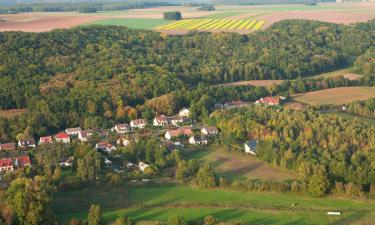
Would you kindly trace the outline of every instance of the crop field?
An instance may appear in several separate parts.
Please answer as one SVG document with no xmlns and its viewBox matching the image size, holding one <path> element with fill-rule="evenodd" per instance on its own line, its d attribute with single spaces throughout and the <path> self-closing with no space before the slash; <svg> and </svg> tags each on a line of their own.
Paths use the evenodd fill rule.
<svg viewBox="0 0 375 225">
<path fill-rule="evenodd" d="M 108 11 L 93 13 L 63 12 L 46 13 L 42 12 L 11 14 L 0 15 L 0 31 L 10 31 L 43 32 L 58 28 L 68 28 L 81 25 L 90 24 L 116 25 L 125 26 L 142 29 L 152 29 L 169 34 L 184 34 L 192 30 L 201 30 L 213 32 L 222 31 L 234 32 L 245 34 L 270 27 L 274 23 L 286 19 L 305 19 L 316 20 L 335 23 L 348 24 L 359 22 L 363 22 L 375 18 L 375 2 L 352 2 L 350 3 L 320 3 L 316 6 L 295 5 L 216 5 L 214 12 L 202 11 L 198 11 L 196 7 L 173 6 L 126 10 L 122 11 Z M 191 20 L 188 24 L 181 24 L 175 21 L 163 21 L 163 13 L 168 11 L 180 11 L 184 20 L 182 21 Z M 162 25 L 168 25 L 172 26 L 159 29 Z M 136 22 L 132 20 L 140 20 L 140 22 Z M 174 26 L 175 29 L 170 29 Z"/>
<path fill-rule="evenodd" d="M 322 105 L 338 105 L 347 104 L 354 101 L 362 100 L 366 100 L 371 98 L 375 98 L 375 87 L 342 87 L 340 88 L 335 88 L 324 90 L 310 92 L 298 94 L 293 95 L 292 98 L 294 101 L 303 103 L 315 106 Z"/>
<path fill-rule="evenodd" d="M 175 30 L 173 29 L 182 30 L 252 30 L 256 31 L 261 29 L 265 22 L 265 21 L 249 20 L 245 20 L 213 19 L 189 19 L 187 20 L 183 20 L 173 23 L 162 26 L 155 28 L 158 30 Z"/>
<path fill-rule="evenodd" d="M 10 110 L 0 110 L 0 117 L 11 118 L 15 117 L 24 113 L 28 111 L 25 109 L 12 109 Z"/>
<path fill-rule="evenodd" d="M 220 220 L 228 222 L 243 222 L 253 224 L 278 224 L 282 225 L 291 224 L 369 224 L 375 219 L 375 204 L 370 201 L 357 201 L 329 198 L 312 198 L 296 194 L 278 193 L 241 192 L 232 190 L 224 190 L 220 189 L 210 190 L 170 184 L 171 185 L 158 185 L 142 187 L 135 187 L 121 186 L 114 189 L 112 186 L 103 185 L 99 187 L 92 187 L 76 191 L 56 193 L 54 197 L 54 206 L 57 217 L 62 224 L 69 224 L 70 219 L 74 217 L 83 219 L 87 217 L 88 209 L 91 203 L 100 203 L 104 212 L 105 222 L 113 221 L 120 215 L 125 215 L 137 222 L 144 221 L 166 221 L 169 216 L 180 215 L 186 220 L 201 219 L 207 215 L 212 215 Z M 326 216 L 328 210 L 343 211 L 343 216 Z"/>
</svg>

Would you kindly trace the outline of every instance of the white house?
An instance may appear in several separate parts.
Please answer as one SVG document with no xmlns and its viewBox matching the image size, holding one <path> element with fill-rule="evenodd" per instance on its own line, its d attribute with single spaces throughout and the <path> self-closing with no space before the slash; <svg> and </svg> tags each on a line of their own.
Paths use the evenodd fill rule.
<svg viewBox="0 0 375 225">
<path fill-rule="evenodd" d="M 141 171 L 143 172 L 147 169 L 145 168 L 149 168 L 149 165 L 143 162 L 139 162 L 138 166 Z"/>
<path fill-rule="evenodd" d="M 257 140 L 251 140 L 249 141 L 244 144 L 245 152 L 251 154 L 256 155 Z"/>
<path fill-rule="evenodd" d="M 185 117 L 179 116 L 175 116 L 171 118 L 171 122 L 173 125 L 178 126 L 178 123 L 182 123 L 187 121 L 187 118 Z"/>
<path fill-rule="evenodd" d="M 211 126 L 209 127 L 203 127 L 201 130 L 201 132 L 202 134 L 210 136 L 211 135 L 217 135 L 218 133 L 218 129 L 215 127 Z"/>
<path fill-rule="evenodd" d="M 153 121 L 153 125 L 156 126 L 165 126 L 169 125 L 169 124 L 171 120 L 171 118 L 164 115 L 160 115 L 160 116 L 155 117 Z"/>
<path fill-rule="evenodd" d="M 97 143 L 95 146 L 96 149 L 99 150 L 106 151 L 104 152 L 110 153 L 118 148 L 116 148 L 116 147 L 104 141 Z"/>
<path fill-rule="evenodd" d="M 18 146 L 22 148 L 26 148 L 30 147 L 35 148 L 36 146 L 35 140 L 32 137 L 31 139 L 23 140 L 19 140 L 18 142 Z"/>
<path fill-rule="evenodd" d="M 78 138 L 79 140 L 85 142 L 89 140 L 87 139 L 95 133 L 91 130 L 82 130 L 78 132 Z"/>
<path fill-rule="evenodd" d="M 127 146 L 130 144 L 130 140 L 124 137 L 122 137 L 118 139 L 117 142 L 118 145 L 121 145 L 126 147 Z"/>
<path fill-rule="evenodd" d="M 264 97 L 266 98 L 262 98 L 256 101 L 255 104 L 263 104 L 271 106 L 276 106 L 280 104 L 280 98 L 278 97 Z"/>
<path fill-rule="evenodd" d="M 79 127 L 75 127 L 77 128 L 67 128 L 65 131 L 65 133 L 71 136 L 78 136 L 78 135 L 81 130 L 81 128 Z"/>
<path fill-rule="evenodd" d="M 148 122 L 144 119 L 135 119 L 137 120 L 132 120 L 130 124 L 131 128 L 139 128 L 141 129 L 145 127 L 147 123 Z"/>
<path fill-rule="evenodd" d="M 113 128 L 111 129 L 114 130 L 119 134 L 123 134 L 128 133 L 131 131 L 130 128 L 129 124 L 118 124 Z"/>
<path fill-rule="evenodd" d="M 206 137 L 205 136 L 199 137 L 193 136 L 189 138 L 189 143 L 193 145 L 204 145 L 208 144 L 208 141 Z"/>
<path fill-rule="evenodd" d="M 182 127 L 174 130 L 170 130 L 166 132 L 165 137 L 166 139 L 171 140 L 173 138 L 177 137 L 181 135 L 189 136 L 193 135 L 193 130 L 192 132 L 191 128 L 187 127 Z"/>
<path fill-rule="evenodd" d="M 187 118 L 188 116 L 189 118 L 190 110 L 187 108 L 182 108 L 179 112 L 179 116 Z"/>
<path fill-rule="evenodd" d="M 0 172 L 5 171 L 12 171 L 14 170 L 13 163 L 12 159 L 8 158 L 3 158 L 1 159 L 0 160 Z"/>
<path fill-rule="evenodd" d="M 70 143 L 70 136 L 66 133 L 62 132 L 60 133 L 55 136 L 55 140 L 58 142 L 65 143 L 65 144 Z"/>
<path fill-rule="evenodd" d="M 39 142 L 39 144 L 51 144 L 53 142 L 52 137 L 53 136 L 43 136 L 45 137 L 40 137 Z"/>
<path fill-rule="evenodd" d="M 71 167 L 73 163 L 73 157 L 63 157 L 65 158 L 61 158 L 59 165 L 62 167 Z"/>
</svg>

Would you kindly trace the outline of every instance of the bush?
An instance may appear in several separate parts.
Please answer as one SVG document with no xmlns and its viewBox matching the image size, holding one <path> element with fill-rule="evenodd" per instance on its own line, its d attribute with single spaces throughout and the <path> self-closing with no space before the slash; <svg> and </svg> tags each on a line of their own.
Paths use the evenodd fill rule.
<svg viewBox="0 0 375 225">
<path fill-rule="evenodd" d="M 164 13 L 163 14 L 163 18 L 167 20 L 181 20 L 182 18 L 181 12 L 166 12 Z"/>
</svg>

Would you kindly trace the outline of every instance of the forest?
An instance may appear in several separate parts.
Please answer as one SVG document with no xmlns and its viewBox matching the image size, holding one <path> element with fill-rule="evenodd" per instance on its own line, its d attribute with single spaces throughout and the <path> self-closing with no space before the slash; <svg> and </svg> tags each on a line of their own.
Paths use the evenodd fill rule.
<svg viewBox="0 0 375 225">
<path fill-rule="evenodd" d="M 115 27 L 93 26 L 39 33 L 6 32 L 0 34 L 0 109 L 14 109 L 27 108 L 28 113 L 10 120 L 1 119 L 0 138 L 4 141 L 12 139 L 28 127 L 36 137 L 74 126 L 81 126 L 86 128 L 109 127 L 116 122 L 125 122 L 138 117 L 152 118 L 156 114 L 162 113 L 171 115 L 178 108 L 192 106 L 196 120 L 208 115 L 215 103 L 239 99 L 250 101 L 272 94 L 287 94 L 323 89 L 331 87 L 356 85 L 360 84 L 339 78 L 315 80 L 311 79 L 301 79 L 321 72 L 333 70 L 355 63 L 357 70 L 375 68 L 372 61 L 367 62 L 371 51 L 367 49 L 375 43 L 371 25 L 348 26 L 310 21 L 287 20 L 278 23 L 262 32 L 246 35 L 227 33 L 212 34 L 204 33 L 193 33 L 183 36 L 166 36 L 156 32 Z M 296 79 L 271 88 L 250 87 L 231 87 L 213 88 L 208 85 L 243 80 L 266 79 Z M 372 85 L 373 73 L 364 71 L 363 84 Z"/>
</svg>

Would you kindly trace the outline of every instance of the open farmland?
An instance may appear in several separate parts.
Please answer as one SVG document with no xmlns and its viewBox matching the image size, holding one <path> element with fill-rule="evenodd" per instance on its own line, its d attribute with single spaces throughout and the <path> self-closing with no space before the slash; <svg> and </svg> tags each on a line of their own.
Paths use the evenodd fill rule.
<svg viewBox="0 0 375 225">
<path fill-rule="evenodd" d="M 292 99 L 295 101 L 315 106 L 322 105 L 338 105 L 347 104 L 354 101 L 362 100 L 366 100 L 371 98 L 375 98 L 375 87 L 339 87 L 341 88 L 336 88 L 323 90 L 304 93 L 292 95 Z"/>
<path fill-rule="evenodd" d="M 94 13 L 81 13 L 75 12 L 53 13 L 44 13 L 40 12 L 30 13 L 24 13 L 8 15 L 0 15 L 0 31 L 12 31 L 43 32 L 58 28 L 68 28 L 80 25 L 87 24 L 119 25 L 142 29 L 154 29 L 161 32 L 169 34 L 183 34 L 193 30 L 200 30 L 213 32 L 224 31 L 241 33 L 245 34 L 266 28 L 276 22 L 286 19 L 304 19 L 317 20 L 336 23 L 349 24 L 357 22 L 363 22 L 375 18 L 375 2 L 359 3 L 322 3 L 316 6 L 296 5 L 268 5 L 263 6 L 231 5 L 215 5 L 216 11 L 212 12 L 204 11 L 197 11 L 197 7 L 184 7 L 180 6 L 160 7 L 119 11 L 109 11 Z M 180 11 L 184 20 L 189 20 L 189 23 L 182 26 L 179 21 L 163 21 L 163 13 L 169 11 Z M 162 27 L 164 29 L 157 29 L 166 24 L 170 24 L 170 27 Z M 140 20 L 140 22 L 134 22 L 135 19 Z M 175 29 L 170 29 L 174 26 Z"/>
<path fill-rule="evenodd" d="M 76 191 L 64 192 L 55 194 L 54 207 L 61 224 L 68 224 L 71 218 L 86 218 L 90 202 L 100 203 L 104 212 L 104 221 L 109 222 L 114 220 L 120 215 L 127 215 L 137 222 L 144 221 L 166 221 L 169 216 L 180 215 L 187 220 L 200 219 L 207 215 L 212 215 L 220 220 L 230 222 L 243 222 L 253 224 L 335 224 L 368 224 L 375 219 L 373 202 L 344 200 L 329 198 L 313 198 L 291 194 L 247 192 L 247 193 L 232 190 L 210 189 L 200 189 L 187 186 L 173 185 L 168 185 L 145 187 L 128 187 L 122 186 L 115 189 L 111 186 L 103 185 L 99 187 L 91 187 Z M 333 209 L 343 211 L 343 216 L 327 216 L 325 211 Z M 118 195 L 125 196 L 120 198 L 113 198 Z"/>
</svg>

